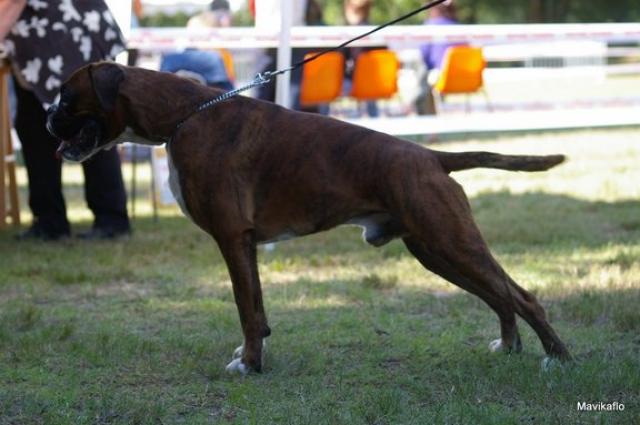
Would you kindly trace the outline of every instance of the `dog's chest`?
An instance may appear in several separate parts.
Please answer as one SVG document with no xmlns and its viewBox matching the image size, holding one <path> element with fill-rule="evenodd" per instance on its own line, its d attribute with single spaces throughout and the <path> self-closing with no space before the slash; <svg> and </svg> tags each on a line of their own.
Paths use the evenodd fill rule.
<svg viewBox="0 0 640 425">
<path fill-rule="evenodd" d="M 162 144 L 162 142 L 150 140 L 136 134 L 134 130 L 130 127 L 126 127 L 124 131 L 111 142 L 112 145 L 123 143 L 135 143 L 149 146 Z"/>
<path fill-rule="evenodd" d="M 169 178 L 168 180 L 170 189 L 179 206 L 181 210 L 187 217 L 191 218 L 187 209 L 182 193 L 180 183 L 178 170 L 176 168 L 173 162 L 168 144 L 166 147 L 168 163 L 169 173 Z"/>
</svg>

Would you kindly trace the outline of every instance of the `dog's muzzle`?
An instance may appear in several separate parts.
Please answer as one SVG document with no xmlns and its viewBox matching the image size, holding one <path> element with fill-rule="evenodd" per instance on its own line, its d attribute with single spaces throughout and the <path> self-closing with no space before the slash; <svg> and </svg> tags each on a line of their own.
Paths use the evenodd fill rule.
<svg viewBox="0 0 640 425">
<path fill-rule="evenodd" d="M 57 157 L 61 157 L 70 161 L 81 162 L 92 156 L 100 150 L 100 142 L 103 132 L 100 123 L 95 119 L 90 117 L 71 119 L 64 115 L 64 112 L 59 109 L 58 105 L 51 105 L 47 111 L 47 120 L 46 127 L 50 134 L 60 141 L 56 154 Z"/>
</svg>

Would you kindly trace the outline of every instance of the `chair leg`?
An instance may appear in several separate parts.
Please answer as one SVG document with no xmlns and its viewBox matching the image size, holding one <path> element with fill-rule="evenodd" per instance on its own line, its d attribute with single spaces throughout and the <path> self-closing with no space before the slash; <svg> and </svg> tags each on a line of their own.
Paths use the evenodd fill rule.
<svg viewBox="0 0 640 425">
<path fill-rule="evenodd" d="M 8 179 L 8 185 L 10 208 L 8 212 L 9 217 L 11 218 L 12 224 L 15 227 L 20 225 L 20 209 L 16 175 L 16 160 L 11 137 L 9 135 L 8 144 L 6 148 L 7 159 L 6 168 Z"/>
<path fill-rule="evenodd" d="M 135 143 L 131 145 L 131 181 L 131 209 L 130 213 L 131 217 L 135 220 L 136 216 L 136 212 L 135 208 L 136 206 L 137 190 L 137 146 Z"/>
<path fill-rule="evenodd" d="M 1 130 L 0 139 L 0 217 L 0 228 L 4 228 L 6 225 L 7 211 L 8 211 L 6 203 L 6 174 L 7 170 L 6 163 L 6 154 L 5 149 L 7 145 L 7 140 L 9 129 L 7 126 L 8 121 L 5 116 L 7 112 L 4 107 L 0 109 L 1 116 L 0 117 L 0 132 Z M 2 103 L 5 104 L 4 99 L 2 99 Z"/>
<path fill-rule="evenodd" d="M 481 90 L 486 102 L 488 111 L 490 112 L 494 112 L 494 109 L 492 104 L 489 98 L 487 91 L 483 87 Z"/>
<path fill-rule="evenodd" d="M 439 93 L 434 89 L 430 90 L 431 95 L 430 98 L 426 100 L 427 114 L 431 115 L 435 115 L 442 111 L 443 100 Z"/>
<path fill-rule="evenodd" d="M 149 158 L 150 165 L 151 171 L 151 178 L 150 182 L 151 188 L 151 198 L 153 215 L 153 219 L 154 223 L 158 223 L 158 202 L 156 190 L 156 179 L 154 163 L 154 151 L 155 147 L 151 147 L 151 150 Z"/>
</svg>

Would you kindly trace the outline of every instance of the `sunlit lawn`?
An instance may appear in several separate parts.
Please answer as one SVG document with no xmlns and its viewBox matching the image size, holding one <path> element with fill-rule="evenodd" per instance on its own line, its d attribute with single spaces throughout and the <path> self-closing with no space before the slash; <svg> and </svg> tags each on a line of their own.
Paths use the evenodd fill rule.
<svg viewBox="0 0 640 425">
<path fill-rule="evenodd" d="M 468 192 L 477 221 L 498 259 L 519 283 L 536 293 L 546 307 L 552 323 L 576 358 L 575 364 L 542 372 L 543 348 L 529 327 L 520 320 L 525 350 L 520 356 L 491 355 L 486 345 L 500 334 L 496 316 L 482 302 L 422 269 L 398 241 L 377 250 L 362 243 L 358 229 L 348 228 L 278 244 L 273 252 L 260 251 L 260 268 L 273 336 L 269 338 L 264 374 L 242 378 L 224 373 L 224 366 L 242 338 L 225 265 L 213 241 L 172 208 L 162 209 L 158 223 L 151 220 L 148 193 L 139 194 L 134 237 L 116 242 L 15 243 L 11 231 L 0 233 L 0 424 L 254 423 L 259 424 L 485 424 L 640 423 L 640 129 L 623 129 L 526 135 L 443 143 L 435 147 L 450 150 L 489 150 L 513 153 L 566 153 L 570 162 L 545 174 L 533 174 L 480 170 L 455 175 Z M 69 165 L 66 174 L 71 216 L 77 229 L 88 226 L 90 215 L 83 206 L 79 169 Z M 624 402 L 623 412 L 577 412 L 577 402 Z M 138 185 L 148 188 L 148 169 L 143 169 Z"/>
</svg>

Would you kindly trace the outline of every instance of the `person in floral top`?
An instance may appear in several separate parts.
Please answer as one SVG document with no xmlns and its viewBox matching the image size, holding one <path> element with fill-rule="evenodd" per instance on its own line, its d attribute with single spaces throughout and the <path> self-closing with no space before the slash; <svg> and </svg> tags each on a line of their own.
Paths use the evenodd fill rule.
<svg viewBox="0 0 640 425">
<path fill-rule="evenodd" d="M 31 227 L 19 236 L 20 239 L 56 240 L 70 235 L 70 225 L 67 218 L 61 179 L 61 160 L 55 156 L 57 141 L 46 131 L 46 108 L 56 101 L 61 84 L 79 67 L 95 61 L 112 59 L 125 48 L 122 35 L 104 0 L 65 0 L 55 1 L 33 0 L 0 0 L 0 13 L 7 9 L 0 18 L 0 43 L 11 64 L 17 99 L 17 113 L 14 125 L 20 139 L 29 181 L 29 203 L 34 219 Z M 86 202 L 95 217 L 91 230 L 77 236 L 82 238 L 107 239 L 129 234 L 130 227 L 126 206 L 126 194 L 122 177 L 120 160 L 116 150 L 102 152 L 83 164 Z"/>
</svg>

